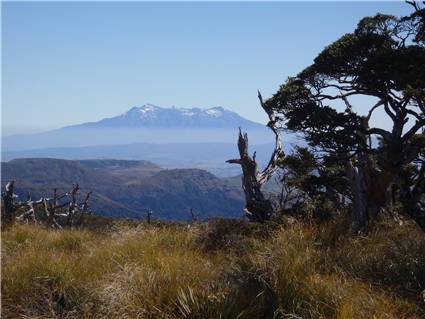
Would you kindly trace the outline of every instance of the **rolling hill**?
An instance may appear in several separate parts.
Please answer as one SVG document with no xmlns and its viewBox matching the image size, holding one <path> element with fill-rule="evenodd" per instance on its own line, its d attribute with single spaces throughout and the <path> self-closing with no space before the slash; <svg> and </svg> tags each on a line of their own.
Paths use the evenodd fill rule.
<svg viewBox="0 0 425 319">
<path fill-rule="evenodd" d="M 2 163 L 2 188 L 6 181 L 14 179 L 16 183 L 16 192 L 22 202 L 29 191 L 36 198 L 43 196 L 51 196 L 55 187 L 61 192 L 69 191 L 73 183 L 79 182 L 81 189 L 82 195 L 89 191 L 93 191 L 91 207 L 94 212 L 102 215 L 118 217 L 143 218 L 148 209 L 153 211 L 154 217 L 177 220 L 190 218 L 189 209 L 193 208 L 200 218 L 214 216 L 241 217 L 244 201 L 240 188 L 203 170 L 195 169 L 182 169 L 164 170 L 151 162 L 143 161 L 99 160 L 81 160 L 77 161 L 40 158 L 18 159 Z"/>
<path fill-rule="evenodd" d="M 4 161 L 20 158 L 56 158 L 72 160 L 99 159 L 142 160 L 148 160 L 168 169 L 183 168 L 197 168 L 206 170 L 219 177 L 235 176 L 241 173 L 239 165 L 231 165 L 225 162 L 228 159 L 238 157 L 238 151 L 235 143 L 171 143 L 163 144 L 141 143 L 135 143 L 133 144 L 89 146 L 81 147 L 69 147 L 38 149 L 22 151 L 3 152 L 2 157 Z M 251 152 L 257 151 L 257 160 L 260 165 L 265 165 L 268 161 L 273 148 L 273 144 L 259 144 L 250 146 Z M 285 142 L 285 151 L 289 152 L 291 145 Z"/>
</svg>

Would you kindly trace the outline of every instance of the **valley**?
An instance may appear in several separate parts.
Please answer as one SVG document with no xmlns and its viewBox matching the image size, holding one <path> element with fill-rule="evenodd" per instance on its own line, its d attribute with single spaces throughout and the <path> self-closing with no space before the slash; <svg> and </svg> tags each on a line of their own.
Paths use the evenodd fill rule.
<svg viewBox="0 0 425 319">
<path fill-rule="evenodd" d="M 54 188 L 58 188 L 59 192 L 67 192 L 71 190 L 72 184 L 78 183 L 83 194 L 94 191 L 90 201 L 91 210 L 101 215 L 123 218 L 145 218 L 147 211 L 151 209 L 154 218 L 177 220 L 191 219 L 189 212 L 191 208 L 202 219 L 214 216 L 231 217 L 241 218 L 244 202 L 243 194 L 240 187 L 225 179 L 221 179 L 206 171 L 198 169 L 163 169 L 159 166 L 148 161 L 112 160 L 80 160 L 76 161 L 42 158 L 32 158 L 30 159 L 18 159 L 2 163 L 2 189 L 7 180 L 16 180 L 16 192 L 19 196 L 18 200 L 22 201 L 26 200 L 28 192 L 35 198 L 52 195 Z"/>
</svg>

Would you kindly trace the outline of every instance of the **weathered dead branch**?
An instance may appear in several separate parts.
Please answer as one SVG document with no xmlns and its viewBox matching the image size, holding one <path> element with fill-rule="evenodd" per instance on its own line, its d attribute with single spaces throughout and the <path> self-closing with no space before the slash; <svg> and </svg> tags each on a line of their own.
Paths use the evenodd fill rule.
<svg viewBox="0 0 425 319">
<path fill-rule="evenodd" d="M 67 221 L 62 224 L 69 226 L 77 226 L 81 224 L 85 215 L 90 214 L 89 207 L 89 200 L 92 193 L 91 191 L 87 193 L 83 202 L 77 204 L 77 195 L 80 190 L 79 184 L 75 184 L 70 193 L 65 193 L 61 195 L 57 195 L 57 188 L 54 189 L 53 198 L 43 197 L 36 201 L 32 200 L 31 194 L 28 194 L 28 199 L 24 202 L 17 202 L 15 198 L 19 197 L 14 193 L 14 180 L 6 184 L 3 196 L 3 210 L 4 216 L 3 223 L 8 224 L 12 224 L 17 220 L 27 223 L 32 222 L 41 224 L 58 229 L 62 229 L 64 225 L 61 225 L 60 219 Z M 60 204 L 62 198 L 70 198 L 70 200 Z M 25 208 L 24 212 L 18 215 L 18 212 Z M 42 210 L 37 209 L 42 206 Z"/>
<path fill-rule="evenodd" d="M 238 147 L 240 158 L 228 160 L 227 163 L 236 164 L 241 165 L 243 175 L 242 178 L 242 187 L 245 194 L 246 204 L 245 211 L 247 216 L 251 221 L 258 222 L 263 222 L 271 218 L 274 213 L 274 209 L 270 200 L 265 197 L 261 189 L 264 184 L 272 177 L 276 170 L 278 159 L 284 156 L 283 148 L 281 138 L 276 116 L 273 110 L 264 103 L 260 92 L 258 92 L 258 96 L 260 104 L 268 116 L 269 120 L 267 126 L 271 129 L 275 136 L 275 145 L 270 159 L 266 167 L 260 172 L 256 160 L 256 151 L 251 158 L 248 151 L 248 134 L 239 128 Z"/>
</svg>

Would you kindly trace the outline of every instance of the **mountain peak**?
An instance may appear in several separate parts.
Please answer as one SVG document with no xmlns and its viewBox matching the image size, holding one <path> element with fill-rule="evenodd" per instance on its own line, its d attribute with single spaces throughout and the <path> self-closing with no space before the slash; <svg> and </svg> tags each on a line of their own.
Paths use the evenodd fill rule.
<svg viewBox="0 0 425 319">
<path fill-rule="evenodd" d="M 128 114 L 135 113 L 144 113 L 153 112 L 161 108 L 157 106 L 149 103 L 148 103 L 141 106 L 135 106 L 133 107 L 123 114 L 120 116 L 124 116 Z"/>
<path fill-rule="evenodd" d="M 134 106 L 126 112 L 118 116 L 101 120 L 97 122 L 87 123 L 81 124 L 85 127 L 119 127 L 123 128 L 127 127 L 132 128 L 224 128 L 232 128 L 237 129 L 237 127 L 252 128 L 257 128 L 264 127 L 263 125 L 247 120 L 236 113 L 219 106 L 207 108 L 191 107 L 193 108 L 182 108 L 174 106 L 170 108 L 162 107 L 149 103 L 139 106 Z"/>
<path fill-rule="evenodd" d="M 158 106 L 148 103 L 149 104 L 144 104 L 144 105 L 139 107 L 138 109 L 142 112 L 150 112 L 154 111 L 159 108 Z"/>
<path fill-rule="evenodd" d="M 223 112 L 234 113 L 226 110 L 220 106 L 208 108 L 202 109 L 204 108 L 195 107 L 191 108 L 177 107 L 174 106 L 170 108 L 159 107 L 159 106 L 152 104 L 148 103 L 141 106 L 135 106 L 121 116 L 125 116 L 134 113 L 154 113 L 158 111 L 164 112 L 171 111 L 178 113 L 184 116 L 190 116 L 201 115 L 214 117 L 218 117 L 223 116 Z"/>
</svg>

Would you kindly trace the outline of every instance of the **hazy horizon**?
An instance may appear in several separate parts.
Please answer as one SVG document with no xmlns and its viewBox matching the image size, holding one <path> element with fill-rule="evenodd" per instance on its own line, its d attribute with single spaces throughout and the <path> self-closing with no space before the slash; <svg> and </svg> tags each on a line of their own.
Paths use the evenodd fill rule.
<svg viewBox="0 0 425 319">
<path fill-rule="evenodd" d="M 104 118 L 100 118 L 97 120 L 91 122 L 87 122 L 75 123 L 61 127 L 43 130 L 38 132 L 26 132 L 7 134 L 3 133 L 3 137 L 8 137 L 24 135 L 31 134 L 36 134 L 48 132 L 53 130 L 77 126 L 81 124 L 95 123 L 102 120 L 115 118 L 115 117 L 124 115 L 134 108 L 139 108 L 147 105 L 151 105 L 157 107 L 161 109 L 170 109 L 168 110 L 177 109 L 189 110 L 196 109 L 200 109 L 203 111 L 209 110 L 217 108 L 224 108 L 224 110 L 231 111 L 230 109 L 222 106 L 205 107 L 201 107 L 195 106 L 190 107 L 168 106 L 156 105 L 152 103 L 145 103 L 142 105 L 136 105 L 132 106 L 126 111 L 120 114 L 117 114 L 111 117 Z M 250 120 L 249 121 L 259 124 L 264 124 L 259 122 Z M 143 130 L 143 127 L 139 128 Z"/>
</svg>

